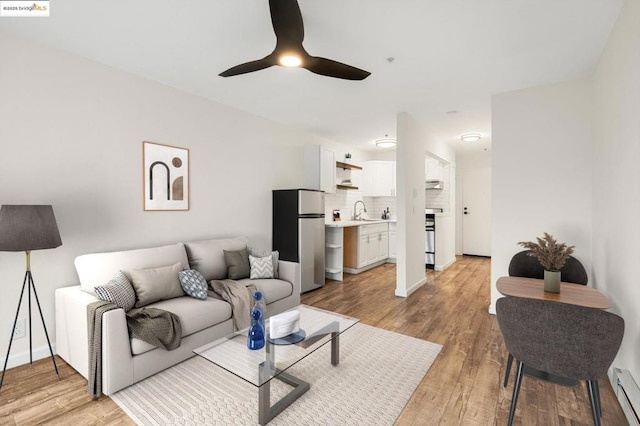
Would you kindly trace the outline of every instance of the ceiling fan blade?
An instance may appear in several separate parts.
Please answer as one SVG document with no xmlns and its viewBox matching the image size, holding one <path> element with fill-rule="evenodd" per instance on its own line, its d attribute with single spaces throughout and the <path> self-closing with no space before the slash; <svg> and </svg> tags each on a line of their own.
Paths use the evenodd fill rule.
<svg viewBox="0 0 640 426">
<path fill-rule="evenodd" d="M 304 64 L 304 68 L 305 68 L 314 73 L 331 77 L 352 80 L 362 80 L 368 77 L 372 73 L 343 63 L 328 59 L 319 57 L 309 57 L 308 59 Z"/>
<path fill-rule="evenodd" d="M 302 44 L 304 36 L 304 30 L 302 16 L 297 0 L 269 0 L 270 10 L 273 28 L 277 38 L 278 45 L 285 47 L 294 47 Z"/>
<path fill-rule="evenodd" d="M 228 69 L 219 74 L 219 76 L 226 77 L 253 72 L 268 68 L 276 64 L 271 55 L 265 57 L 265 58 L 241 64 Z"/>
</svg>

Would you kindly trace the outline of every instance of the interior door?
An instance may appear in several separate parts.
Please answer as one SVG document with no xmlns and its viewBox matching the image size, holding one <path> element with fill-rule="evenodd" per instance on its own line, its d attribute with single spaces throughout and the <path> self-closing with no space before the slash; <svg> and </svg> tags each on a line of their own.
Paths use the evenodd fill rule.
<svg viewBox="0 0 640 426">
<path fill-rule="evenodd" d="M 480 168 L 464 170 L 462 176 L 462 214 L 462 250 L 463 254 L 483 256 L 491 256 L 491 168 Z"/>
</svg>

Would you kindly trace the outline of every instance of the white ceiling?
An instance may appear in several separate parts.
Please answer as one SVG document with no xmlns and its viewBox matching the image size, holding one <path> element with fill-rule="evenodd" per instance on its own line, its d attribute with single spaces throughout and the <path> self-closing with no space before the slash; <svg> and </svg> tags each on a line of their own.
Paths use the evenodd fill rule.
<svg viewBox="0 0 640 426">
<path fill-rule="evenodd" d="M 592 73 L 624 1 L 620 0 L 299 0 L 305 27 L 305 47 L 312 55 L 326 57 L 370 71 L 372 75 L 364 81 L 349 81 L 320 76 L 304 70 L 277 67 L 225 79 L 217 74 L 236 64 L 264 57 L 275 45 L 267 0 L 122 1 L 68 0 L 51 2 L 49 18 L 0 18 L 0 29 L 13 32 L 156 81 L 365 150 L 376 150 L 373 141 L 386 135 L 395 136 L 395 114 L 406 111 L 426 124 L 461 154 L 490 149 L 491 135 L 490 96 L 496 93 L 571 79 Z M 477 131 L 484 136 L 480 143 L 461 143 L 460 134 Z"/>
</svg>

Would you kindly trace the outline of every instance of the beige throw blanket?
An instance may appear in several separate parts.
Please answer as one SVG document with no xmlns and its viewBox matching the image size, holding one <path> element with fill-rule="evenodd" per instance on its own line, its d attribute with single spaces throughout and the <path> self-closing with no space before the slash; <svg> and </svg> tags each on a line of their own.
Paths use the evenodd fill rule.
<svg viewBox="0 0 640 426">
<path fill-rule="evenodd" d="M 178 316 L 170 312 L 155 308 L 143 308 L 140 310 L 132 311 L 126 316 L 129 335 L 137 338 L 158 347 L 171 351 L 180 346 L 182 333 L 180 320 Z M 102 315 L 106 312 L 119 307 L 111 302 L 98 301 L 88 305 L 87 309 L 89 354 L 88 391 L 92 398 L 99 398 L 102 394 Z"/>
<path fill-rule="evenodd" d="M 251 310 L 253 306 L 253 294 L 257 289 L 254 284 L 245 284 L 229 279 L 223 280 L 211 280 L 210 285 L 211 289 L 225 301 L 231 304 L 232 308 L 232 313 L 235 329 L 240 330 L 247 328 L 251 325 Z"/>
</svg>

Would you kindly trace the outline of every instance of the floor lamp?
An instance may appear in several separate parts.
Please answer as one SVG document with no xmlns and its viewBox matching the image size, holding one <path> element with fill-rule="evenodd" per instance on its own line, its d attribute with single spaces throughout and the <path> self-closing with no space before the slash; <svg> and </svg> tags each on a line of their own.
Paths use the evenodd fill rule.
<svg viewBox="0 0 640 426">
<path fill-rule="evenodd" d="M 56 374 L 59 379 L 59 374 L 42 312 L 31 272 L 30 257 L 32 250 L 56 248 L 62 244 L 52 206 L 48 205 L 1 205 L 0 210 L 0 251 L 24 251 L 26 255 L 26 270 L 21 293 L 12 330 L 0 384 L 0 390 L 4 380 L 8 359 L 25 290 L 27 287 L 29 315 L 29 331 L 30 365 L 33 361 L 32 349 L 31 304 L 31 290 L 33 292 L 43 326 Z"/>
</svg>

